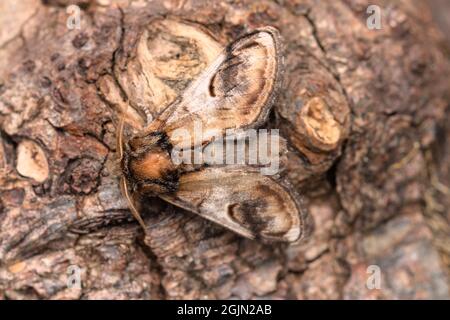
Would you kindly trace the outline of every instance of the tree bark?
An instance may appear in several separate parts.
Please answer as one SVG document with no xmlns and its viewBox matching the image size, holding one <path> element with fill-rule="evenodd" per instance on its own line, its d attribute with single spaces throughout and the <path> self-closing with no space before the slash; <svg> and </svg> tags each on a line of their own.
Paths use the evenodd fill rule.
<svg viewBox="0 0 450 320">
<path fill-rule="evenodd" d="M 0 299 L 157 299 L 242 298 L 337 299 L 450 298 L 450 185 L 449 48 L 433 21 L 427 1 L 370 1 L 381 7 L 382 29 L 369 30 L 366 23 L 368 2 L 360 0 L 207 1 L 57 0 L 7 1 L 0 3 L 0 118 L 1 128 L 0 161 Z M 311 219 L 310 237 L 296 244 L 282 244 L 248 240 L 190 213 L 153 198 L 143 199 L 142 214 L 148 228 L 143 231 L 132 217 L 119 188 L 116 149 L 116 123 L 123 116 L 133 129 L 154 118 L 158 112 L 176 98 L 209 62 L 213 55 L 238 36 L 266 24 L 278 28 L 283 36 L 285 63 L 284 84 L 266 127 L 279 128 L 289 145 L 286 174 L 301 195 Z M 65 11 L 71 3 L 80 7 L 81 28 L 70 28 L 67 22 L 73 13 Z M 374 270 L 381 273 L 381 287 L 375 290 L 370 286 Z M 70 286 L 74 271 L 80 270 L 81 286 Z"/>
</svg>

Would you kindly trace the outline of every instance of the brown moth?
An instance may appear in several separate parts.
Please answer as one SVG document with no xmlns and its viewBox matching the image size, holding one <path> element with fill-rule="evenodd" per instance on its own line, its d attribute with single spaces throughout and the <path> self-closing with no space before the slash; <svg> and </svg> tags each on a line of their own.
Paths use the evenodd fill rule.
<svg viewBox="0 0 450 320">
<path fill-rule="evenodd" d="M 176 100 L 167 107 L 148 125 L 142 131 L 125 142 L 123 138 L 123 119 L 120 124 L 118 138 L 118 149 L 123 175 L 120 183 L 122 191 L 128 202 L 134 216 L 145 229 L 145 225 L 135 205 L 141 195 L 157 196 L 174 205 L 186 209 L 223 226 L 241 235 L 251 239 L 257 238 L 282 241 L 296 241 L 303 235 L 304 225 L 304 213 L 301 208 L 298 197 L 290 186 L 270 176 L 265 176 L 252 166 L 244 165 L 235 166 L 205 165 L 193 169 L 181 164 L 174 163 L 171 156 L 173 146 L 184 149 L 204 148 L 213 143 L 217 132 L 223 133 L 237 132 L 241 129 L 257 128 L 265 122 L 281 84 L 282 70 L 282 56 L 280 52 L 280 37 L 278 31 L 271 27 L 264 27 L 242 37 L 228 45 L 217 57 L 187 88 Z M 179 128 L 193 133 L 195 121 L 200 122 L 203 129 L 201 141 L 194 141 L 189 137 L 175 134 Z"/>
</svg>

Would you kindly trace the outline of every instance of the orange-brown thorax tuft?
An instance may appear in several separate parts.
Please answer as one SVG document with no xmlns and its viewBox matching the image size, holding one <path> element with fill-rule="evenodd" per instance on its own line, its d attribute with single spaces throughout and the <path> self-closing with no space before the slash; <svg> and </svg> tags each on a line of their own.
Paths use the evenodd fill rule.
<svg viewBox="0 0 450 320">
<path fill-rule="evenodd" d="M 170 172 L 176 169 L 172 162 L 170 157 L 167 152 L 149 152 L 141 159 L 134 159 L 130 164 L 130 168 L 132 173 L 136 178 L 143 179 L 162 179 Z"/>
</svg>

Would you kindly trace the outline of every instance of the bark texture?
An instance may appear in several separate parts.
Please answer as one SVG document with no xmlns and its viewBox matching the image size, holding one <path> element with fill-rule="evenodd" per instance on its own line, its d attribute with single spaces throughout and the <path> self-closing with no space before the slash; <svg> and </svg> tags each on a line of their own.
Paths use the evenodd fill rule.
<svg viewBox="0 0 450 320">
<path fill-rule="evenodd" d="M 435 25 L 427 1 L 370 1 L 382 7 L 382 29 L 370 31 L 366 25 L 367 0 L 193 1 L 69 0 L 7 0 L 0 3 L 0 114 L 1 132 L 0 159 L 0 298 L 80 299 L 277 298 L 301 299 L 326 298 L 341 299 L 450 298 L 450 185 L 449 49 Z M 247 240 L 201 218 L 156 199 L 145 199 L 142 213 L 148 228 L 144 231 L 134 221 L 119 190 L 115 139 L 117 119 L 124 116 L 131 128 L 137 128 L 176 98 L 224 45 L 241 34 L 267 24 L 277 27 L 285 40 L 285 81 L 267 127 L 279 128 L 290 146 L 285 173 L 301 194 L 312 220 L 309 238 L 297 244 L 271 244 Z M 76 3 L 81 9 L 81 29 L 68 29 L 66 6 Z M 369 265 L 381 268 L 381 289 L 371 290 L 367 285 Z M 81 288 L 66 286 L 73 265 L 81 268 Z"/>
</svg>

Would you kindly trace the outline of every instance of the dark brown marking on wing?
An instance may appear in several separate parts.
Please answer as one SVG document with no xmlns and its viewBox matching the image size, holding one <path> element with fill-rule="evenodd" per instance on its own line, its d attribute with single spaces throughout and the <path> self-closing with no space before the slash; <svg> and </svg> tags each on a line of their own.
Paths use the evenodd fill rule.
<svg viewBox="0 0 450 320">
<path fill-rule="evenodd" d="M 250 200 L 252 199 L 237 203 L 228 205 L 228 214 L 231 219 L 236 222 L 242 225 L 248 229 L 256 236 L 260 235 L 262 231 L 266 230 L 268 226 L 268 221 L 261 216 L 258 212 L 264 211 L 267 207 L 267 202 L 263 199 Z"/>
<path fill-rule="evenodd" d="M 249 42 L 245 44 L 238 48 L 237 49 L 237 50 L 242 51 L 248 49 L 250 49 L 256 47 L 260 47 L 258 48 L 262 47 L 259 43 L 255 42 Z"/>
</svg>

